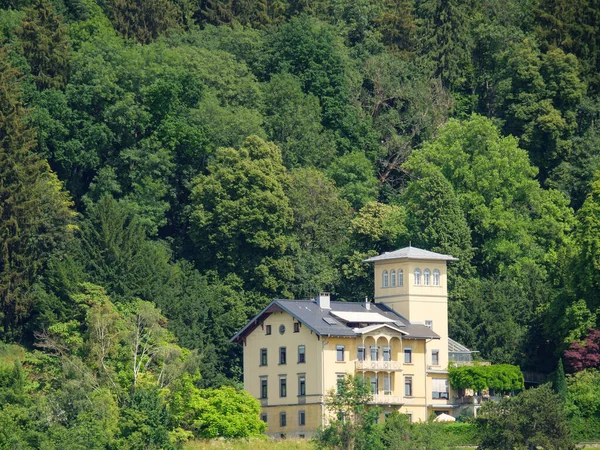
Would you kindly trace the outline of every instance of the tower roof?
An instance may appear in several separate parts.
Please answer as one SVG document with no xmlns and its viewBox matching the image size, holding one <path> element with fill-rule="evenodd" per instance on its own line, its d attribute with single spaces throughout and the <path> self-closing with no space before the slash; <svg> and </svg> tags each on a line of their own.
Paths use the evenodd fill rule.
<svg viewBox="0 0 600 450">
<path fill-rule="evenodd" d="M 404 259 L 425 260 L 435 260 L 454 261 L 458 261 L 458 259 L 452 256 L 433 252 L 410 246 L 390 252 L 386 252 L 380 255 L 366 259 L 362 262 L 376 262 L 388 260 Z"/>
</svg>

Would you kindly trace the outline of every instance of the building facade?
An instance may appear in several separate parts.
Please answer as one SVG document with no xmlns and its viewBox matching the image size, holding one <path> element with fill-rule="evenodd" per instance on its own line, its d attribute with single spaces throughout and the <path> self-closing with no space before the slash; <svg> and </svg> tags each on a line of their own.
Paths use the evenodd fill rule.
<svg viewBox="0 0 600 450">
<path fill-rule="evenodd" d="M 447 262 L 457 260 L 453 257 L 410 247 L 372 257 L 364 262 L 374 263 L 375 290 L 373 302 L 332 302 L 327 293 L 314 300 L 274 300 L 231 339 L 243 345 L 244 359 L 244 388 L 262 402 L 261 418 L 267 422 L 267 434 L 276 437 L 310 437 L 319 427 L 327 424 L 326 397 L 337 386 L 337 380 L 349 374 L 364 377 L 371 385 L 374 405 L 381 406 L 382 415 L 397 410 L 410 416 L 413 421 L 425 421 L 431 413 L 452 415 L 456 407 L 448 381 L 449 347 L 454 348 L 457 344 L 448 337 Z"/>
</svg>

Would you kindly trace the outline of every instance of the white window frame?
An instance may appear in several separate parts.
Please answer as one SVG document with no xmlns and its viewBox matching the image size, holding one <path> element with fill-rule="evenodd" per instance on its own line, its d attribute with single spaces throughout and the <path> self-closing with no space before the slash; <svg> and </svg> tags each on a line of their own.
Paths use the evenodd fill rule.
<svg viewBox="0 0 600 450">
<path fill-rule="evenodd" d="M 435 366 L 439 366 L 439 362 L 440 352 L 438 349 L 432 349 L 432 365 Z M 434 360 L 434 355 L 436 355 L 437 361 Z"/>
<path fill-rule="evenodd" d="M 384 288 L 388 288 L 389 286 L 389 275 L 387 270 L 384 270 L 382 274 L 382 287 Z"/>
<path fill-rule="evenodd" d="M 391 346 L 384 346 L 383 349 L 382 353 L 383 361 L 391 361 L 392 359 Z M 388 359 L 386 359 L 386 355 L 387 355 Z"/>
<path fill-rule="evenodd" d="M 414 285 L 416 286 L 420 286 L 421 284 L 421 272 L 420 268 L 415 268 L 414 271 Z"/>
<path fill-rule="evenodd" d="M 336 345 L 336 362 L 344 362 L 345 360 L 345 346 L 343 345 Z M 339 359 L 340 355 L 339 351 L 343 352 L 341 354 L 341 359 Z"/>
<path fill-rule="evenodd" d="M 391 395 L 393 390 L 392 382 L 393 378 L 391 373 L 384 373 L 383 378 L 383 383 L 384 395 Z"/>
<path fill-rule="evenodd" d="M 397 285 L 398 287 L 402 287 L 403 285 L 404 278 L 402 269 L 398 269 L 397 274 Z"/>
<path fill-rule="evenodd" d="M 376 345 L 368 347 L 370 351 L 369 353 L 371 362 L 372 361 L 378 361 L 379 355 L 379 347 Z M 373 353 L 375 353 L 375 359 L 373 359 Z"/>
<path fill-rule="evenodd" d="M 447 378 L 432 378 L 432 399 L 449 399 L 449 386 Z"/>
<path fill-rule="evenodd" d="M 412 347 L 405 347 L 403 351 L 404 359 L 403 357 L 404 364 L 412 364 Z M 405 360 L 408 358 L 406 358 L 407 354 L 409 357 L 409 361 Z"/>
<path fill-rule="evenodd" d="M 426 268 L 423 273 L 423 285 L 425 286 L 429 286 L 431 281 L 431 271 L 427 268 Z"/>
<path fill-rule="evenodd" d="M 434 269 L 433 274 L 433 286 L 440 286 L 440 272 L 438 269 Z"/>
<path fill-rule="evenodd" d="M 390 272 L 390 287 L 395 287 L 396 285 L 396 274 L 395 270 L 392 269 Z"/>
</svg>

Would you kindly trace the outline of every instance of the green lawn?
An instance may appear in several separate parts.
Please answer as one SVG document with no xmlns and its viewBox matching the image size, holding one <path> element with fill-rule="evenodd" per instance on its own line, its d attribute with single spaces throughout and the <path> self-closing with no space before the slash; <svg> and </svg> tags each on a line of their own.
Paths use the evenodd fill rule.
<svg viewBox="0 0 600 450">
<path fill-rule="evenodd" d="M 266 438 L 262 439 L 254 439 L 246 440 L 242 439 L 236 440 L 206 440 L 192 441 L 184 445 L 184 450 L 199 450 L 203 449 L 226 450 L 313 450 L 313 447 L 308 440 L 273 440 Z"/>
</svg>

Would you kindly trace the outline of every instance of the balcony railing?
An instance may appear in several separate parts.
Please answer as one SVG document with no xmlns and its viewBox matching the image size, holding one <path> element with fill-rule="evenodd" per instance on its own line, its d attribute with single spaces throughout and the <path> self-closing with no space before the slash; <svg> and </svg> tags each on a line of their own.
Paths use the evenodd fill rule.
<svg viewBox="0 0 600 450">
<path fill-rule="evenodd" d="M 374 361 L 366 360 L 364 361 L 356 361 L 356 370 L 367 371 L 401 371 L 402 369 L 401 363 L 398 361 Z"/>
<path fill-rule="evenodd" d="M 382 405 L 399 405 L 404 403 L 401 396 L 391 395 L 373 395 L 372 399 L 369 403 L 373 404 Z"/>
</svg>

